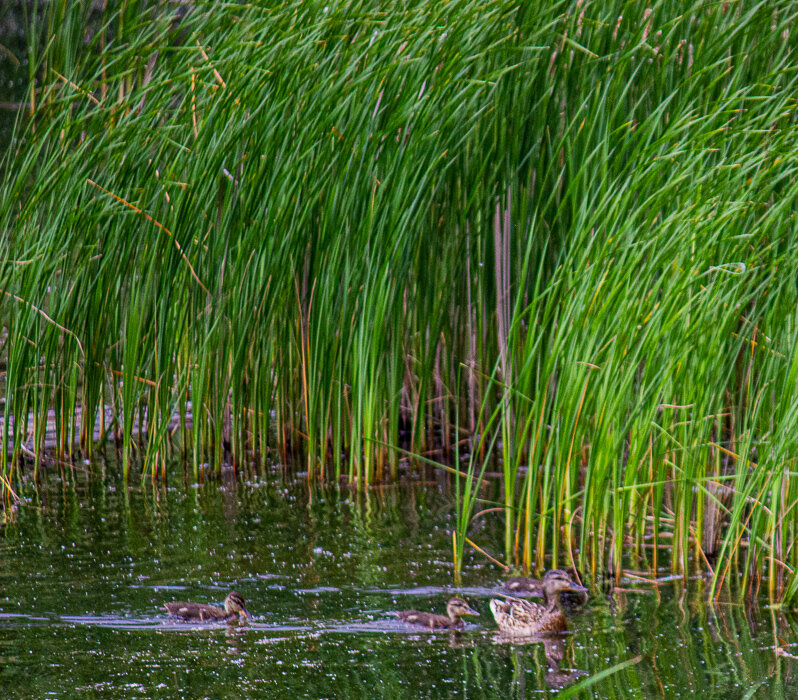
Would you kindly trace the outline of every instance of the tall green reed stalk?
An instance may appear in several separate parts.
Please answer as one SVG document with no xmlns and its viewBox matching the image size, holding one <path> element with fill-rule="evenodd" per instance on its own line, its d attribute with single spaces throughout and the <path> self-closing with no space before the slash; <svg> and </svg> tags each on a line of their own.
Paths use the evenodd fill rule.
<svg viewBox="0 0 798 700">
<path fill-rule="evenodd" d="M 168 2 L 50 3 L 43 33 L 31 22 L 31 116 L 2 162 L 0 303 L 6 378 L 1 475 L 10 484 L 28 449 L 40 463 L 51 418 L 57 426 L 56 449 L 67 459 L 77 439 L 90 451 L 96 419 L 117 439 L 125 477 L 136 464 L 148 475 L 165 479 L 168 456 L 177 447 L 190 459 L 197 480 L 229 463 L 243 469 L 271 449 L 304 460 L 308 478 L 345 478 L 363 485 L 399 475 L 398 455 L 408 452 L 441 462 L 468 453 L 468 476 L 458 478 L 457 570 L 491 457 L 500 462 L 501 503 L 480 516 L 504 518 L 504 562 L 528 570 L 569 563 L 621 577 L 626 566 L 710 571 L 716 589 L 744 570 L 740 590 L 755 590 L 765 578 L 772 596 L 794 597 L 794 470 L 796 166 L 795 11 L 791 3 L 743 4 L 593 2 L 502 4 L 414 1 L 393 9 L 376 2 L 192 3 L 182 17 Z"/>
</svg>

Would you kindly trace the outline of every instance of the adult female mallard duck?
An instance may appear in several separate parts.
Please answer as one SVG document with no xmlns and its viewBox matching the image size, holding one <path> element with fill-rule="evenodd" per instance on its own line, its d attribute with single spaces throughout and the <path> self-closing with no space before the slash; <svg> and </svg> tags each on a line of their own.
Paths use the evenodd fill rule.
<svg viewBox="0 0 798 700">
<path fill-rule="evenodd" d="M 567 630 L 567 622 L 560 603 L 560 596 L 564 591 L 586 592 L 585 588 L 575 583 L 566 571 L 558 569 L 547 571 L 542 580 L 542 589 L 545 603 L 540 604 L 513 598 L 502 600 L 494 599 L 490 601 L 490 608 L 501 632 L 508 634 L 521 636 L 563 631 Z"/>
<path fill-rule="evenodd" d="M 227 596 L 224 602 L 224 609 L 211 605 L 187 602 L 174 602 L 166 603 L 165 607 L 169 613 L 188 621 L 231 621 L 239 616 L 246 618 L 250 616 L 243 598 L 239 593 L 232 591 Z"/>
<path fill-rule="evenodd" d="M 456 597 L 449 600 L 447 607 L 447 615 L 442 615 L 412 610 L 398 612 L 396 617 L 405 622 L 422 626 L 432 629 L 456 629 L 464 626 L 463 616 L 469 615 L 474 616 L 479 616 L 478 612 L 472 609 L 463 598 Z"/>
</svg>

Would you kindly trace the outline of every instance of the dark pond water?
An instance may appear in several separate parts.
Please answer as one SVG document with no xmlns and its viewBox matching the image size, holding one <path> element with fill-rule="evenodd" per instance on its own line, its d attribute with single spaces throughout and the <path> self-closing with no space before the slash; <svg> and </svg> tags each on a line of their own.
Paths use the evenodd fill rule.
<svg viewBox="0 0 798 700">
<path fill-rule="evenodd" d="M 17 111 L 24 101 L 28 82 L 28 63 L 25 43 L 24 16 L 20 3 L 13 0 L 1 0 L 0 5 L 0 152 L 5 150 L 10 142 Z"/>
<path fill-rule="evenodd" d="M 470 553 L 460 592 L 483 614 L 461 632 L 422 633 L 396 621 L 391 612 L 408 607 L 442 611 L 453 590 L 450 545 L 454 506 L 445 488 L 435 484 L 396 485 L 360 494 L 332 488 L 309 492 L 301 482 L 234 480 L 160 488 L 147 484 L 126 488 L 112 479 L 77 473 L 66 481 L 52 480 L 37 491 L 30 489 L 13 518 L 6 514 L 0 539 L 0 696 L 9 697 L 519 698 L 555 696 L 561 686 L 581 697 L 798 697 L 797 660 L 775 654 L 776 645 L 798 654 L 794 618 L 785 612 L 727 604 L 711 607 L 703 602 L 701 581 L 692 581 L 686 593 L 680 582 L 668 581 L 656 587 L 625 581 L 626 592 L 594 593 L 588 606 L 571 619 L 572 633 L 549 643 L 509 644 L 497 637 L 487 604 L 502 579 L 497 567 Z M 244 595 L 253 620 L 241 625 L 176 623 L 167 616 L 162 604 L 177 599 L 220 604 L 231 587 Z M 499 543 L 500 534 L 485 530 L 480 541 Z M 629 665 L 596 679 L 626 661 Z"/>
</svg>

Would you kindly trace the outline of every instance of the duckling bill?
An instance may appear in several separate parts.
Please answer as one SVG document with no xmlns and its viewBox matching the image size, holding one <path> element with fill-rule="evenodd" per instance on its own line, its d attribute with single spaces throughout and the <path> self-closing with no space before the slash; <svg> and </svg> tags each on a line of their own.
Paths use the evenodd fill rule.
<svg viewBox="0 0 798 700">
<path fill-rule="evenodd" d="M 566 571 L 557 569 L 546 572 L 541 582 L 545 602 L 543 605 L 524 600 L 509 598 L 505 600 L 494 599 L 490 601 L 490 608 L 501 632 L 512 635 L 534 635 L 567 630 L 567 621 L 561 606 L 560 595 L 567 591 L 586 593 L 587 589 L 575 583 Z"/>
<path fill-rule="evenodd" d="M 397 617 L 404 622 L 425 627 L 431 630 L 438 629 L 457 629 L 464 626 L 463 616 L 479 616 L 478 612 L 471 608 L 464 599 L 457 597 L 449 600 L 447 607 L 447 615 L 436 614 L 415 610 L 402 611 L 397 613 Z"/>
<path fill-rule="evenodd" d="M 240 617 L 245 619 L 250 617 L 244 599 L 239 593 L 232 591 L 227 596 L 224 603 L 224 609 L 211 605 L 178 601 L 165 604 L 166 610 L 171 614 L 188 621 L 231 621 Z"/>
</svg>

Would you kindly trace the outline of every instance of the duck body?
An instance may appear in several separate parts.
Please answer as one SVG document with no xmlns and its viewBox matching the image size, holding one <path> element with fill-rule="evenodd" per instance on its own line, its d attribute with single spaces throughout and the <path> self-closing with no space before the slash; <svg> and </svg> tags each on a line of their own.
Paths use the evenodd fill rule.
<svg viewBox="0 0 798 700">
<path fill-rule="evenodd" d="M 460 628 L 464 626 L 464 621 L 460 618 L 451 619 L 445 615 L 437 614 L 415 610 L 397 612 L 397 617 L 402 621 L 407 623 L 419 625 L 431 629 L 449 629 Z"/>
<path fill-rule="evenodd" d="M 466 615 L 479 616 L 478 612 L 474 610 L 461 598 L 452 598 L 447 605 L 447 615 L 436 614 L 415 610 L 402 611 L 397 613 L 397 617 L 404 622 L 425 627 L 431 629 L 456 629 L 464 627 L 462 617 Z"/>
<path fill-rule="evenodd" d="M 538 578 L 519 576 L 514 576 L 507 578 L 503 584 L 503 588 L 508 591 L 515 594 L 525 594 L 535 596 L 543 596 L 543 580 Z M 586 589 L 582 589 L 578 591 L 569 590 L 562 592 L 560 600 L 561 605 L 567 610 L 574 610 L 586 604 L 588 597 Z M 567 571 L 561 569 L 551 570 L 557 571 L 570 576 Z"/>
<path fill-rule="evenodd" d="M 501 632 L 508 634 L 521 636 L 557 632 L 567 631 L 567 620 L 562 610 L 558 607 L 552 608 L 522 600 L 512 599 L 502 600 L 492 599 L 490 603 L 490 607 Z"/>
<path fill-rule="evenodd" d="M 225 599 L 224 609 L 212 605 L 177 601 L 164 604 L 170 614 L 188 621 L 232 621 L 240 617 L 245 618 L 249 617 L 244 599 L 239 593 L 232 591 Z"/>
<path fill-rule="evenodd" d="M 503 584 L 504 589 L 513 593 L 527 593 L 538 596 L 542 595 L 542 582 L 540 579 L 521 576 L 513 576 L 505 580 Z"/>
<path fill-rule="evenodd" d="M 567 631 L 567 621 L 560 602 L 560 595 L 566 591 L 586 593 L 586 589 L 574 582 L 566 571 L 555 569 L 546 573 L 541 582 L 545 603 L 541 604 L 509 597 L 504 600 L 494 599 L 490 601 L 490 607 L 500 631 L 506 635 L 525 636 Z"/>
</svg>

